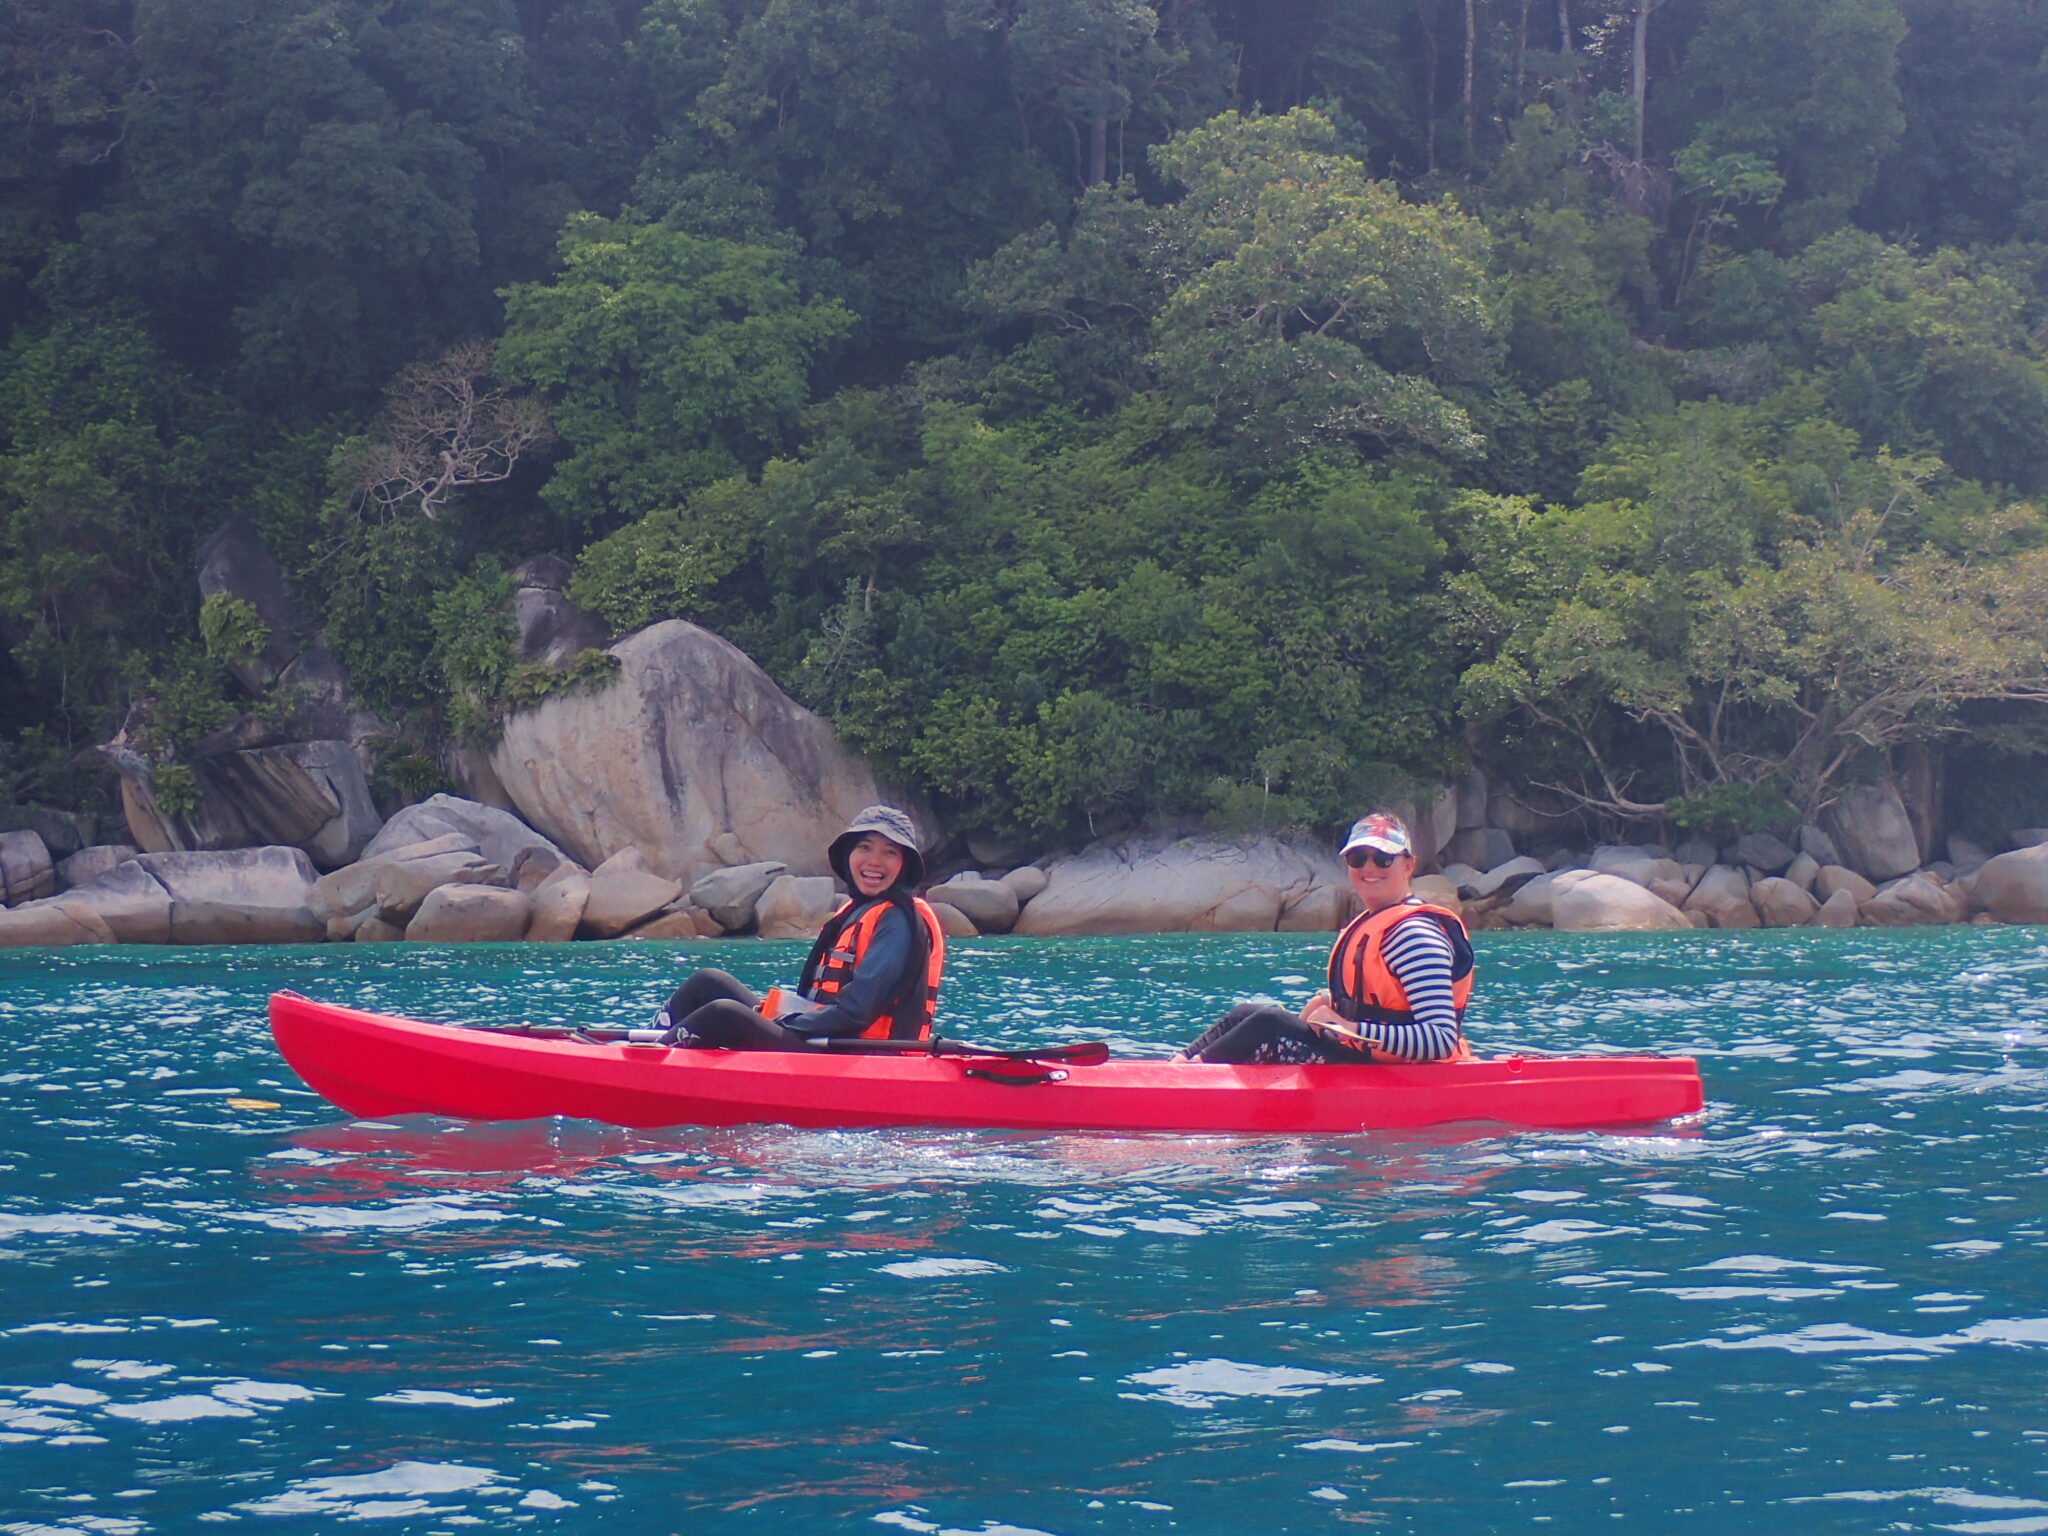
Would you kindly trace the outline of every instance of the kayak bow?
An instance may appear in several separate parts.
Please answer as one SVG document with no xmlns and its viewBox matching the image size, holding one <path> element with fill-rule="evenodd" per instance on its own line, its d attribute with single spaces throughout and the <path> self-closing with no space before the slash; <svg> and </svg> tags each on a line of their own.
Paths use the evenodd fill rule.
<svg viewBox="0 0 2048 1536">
<path fill-rule="evenodd" d="M 1007 1071 L 1000 1055 L 876 1055 L 829 1052 L 735 1052 L 530 1036 L 415 1021 L 332 1005 L 284 992 L 270 999 L 270 1020 L 279 1051 L 313 1090 L 359 1118 L 420 1112 L 493 1121 L 569 1116 L 631 1127 L 780 1123 L 805 1127 L 936 1126 L 1242 1133 L 1341 1133 L 1476 1121 L 1555 1129 L 1646 1123 L 1693 1114 L 1703 1106 L 1696 1062 L 1685 1057 L 1519 1057 L 1410 1065 L 1332 1066 L 1228 1065 L 1126 1059 L 1056 1071 Z"/>
</svg>

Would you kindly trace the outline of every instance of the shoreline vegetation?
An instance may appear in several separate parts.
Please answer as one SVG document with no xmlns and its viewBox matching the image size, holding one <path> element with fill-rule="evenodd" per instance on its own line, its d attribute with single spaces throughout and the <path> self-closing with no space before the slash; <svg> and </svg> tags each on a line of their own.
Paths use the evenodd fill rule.
<svg viewBox="0 0 2048 1536">
<path fill-rule="evenodd" d="M 1454 0 L 1003 0 L 420 0 L 0 0 L 0 943 L 809 932 L 827 899 L 817 852 L 851 809 L 884 797 L 913 806 L 963 933 L 1333 928 L 1345 915 L 1330 835 L 1368 805 L 1404 804 L 1475 926 L 1645 927 L 2048 920 L 2038 863 L 2048 804 L 2048 10 L 2019 0 L 1682 0 L 1530 9 Z"/>
</svg>

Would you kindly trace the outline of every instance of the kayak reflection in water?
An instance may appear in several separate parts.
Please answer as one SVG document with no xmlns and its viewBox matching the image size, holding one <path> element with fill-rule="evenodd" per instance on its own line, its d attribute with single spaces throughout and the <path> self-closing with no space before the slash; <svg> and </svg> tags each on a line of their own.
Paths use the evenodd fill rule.
<svg viewBox="0 0 2048 1536">
<path fill-rule="evenodd" d="M 1298 1015 L 1275 1005 L 1246 1002 L 1235 1007 L 1174 1059 L 1209 1062 L 1316 1063 L 1417 1062 L 1468 1058 L 1461 1022 L 1473 978 L 1473 953 L 1466 927 L 1458 913 L 1423 901 L 1412 893 L 1415 863 L 1410 834 L 1399 818 L 1381 810 L 1356 821 L 1340 853 L 1364 912 L 1341 931 L 1329 960 L 1327 990 L 1318 993 Z"/>
<path fill-rule="evenodd" d="M 879 805 L 862 810 L 828 848 L 828 863 L 852 896 L 826 923 L 807 958 L 794 994 L 774 988 L 764 1000 L 723 970 L 705 968 L 687 977 L 655 1019 L 672 1043 L 726 1049 L 801 1050 L 835 1038 L 920 1041 L 930 1037 L 944 955 L 944 936 L 932 907 L 911 892 L 924 878 L 924 863 L 910 818 L 901 810 Z"/>
</svg>

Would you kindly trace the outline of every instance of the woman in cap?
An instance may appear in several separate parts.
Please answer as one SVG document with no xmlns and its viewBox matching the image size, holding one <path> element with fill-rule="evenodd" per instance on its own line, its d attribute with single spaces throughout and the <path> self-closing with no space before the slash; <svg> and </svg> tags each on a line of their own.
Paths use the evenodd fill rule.
<svg viewBox="0 0 2048 1536">
<path fill-rule="evenodd" d="M 1356 821 L 1340 853 L 1363 910 L 1340 934 L 1328 961 L 1328 985 L 1298 1015 L 1270 1004 L 1240 1003 L 1175 1059 L 1210 1062 L 1355 1063 L 1374 1061 L 1435 1061 L 1467 1056 L 1461 1021 L 1472 984 L 1473 954 L 1467 931 L 1458 913 L 1423 901 L 1412 893 L 1415 861 L 1407 827 L 1389 812 L 1375 812 Z"/>
<path fill-rule="evenodd" d="M 929 1039 L 944 956 L 944 936 L 931 906 L 911 893 L 924 877 L 924 864 L 909 816 L 895 808 L 877 805 L 862 810 L 828 848 L 828 862 L 851 896 L 825 924 L 806 961 L 793 998 L 775 989 L 763 1000 L 722 969 L 700 969 L 681 984 L 656 1019 L 675 1043 L 727 1049 L 798 1050 L 845 1038 L 916 1041 Z"/>
</svg>

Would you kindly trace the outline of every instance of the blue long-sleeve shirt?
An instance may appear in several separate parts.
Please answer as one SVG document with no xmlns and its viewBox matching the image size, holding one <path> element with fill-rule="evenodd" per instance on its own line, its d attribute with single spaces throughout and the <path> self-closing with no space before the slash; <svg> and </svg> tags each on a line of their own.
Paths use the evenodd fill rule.
<svg viewBox="0 0 2048 1536">
<path fill-rule="evenodd" d="M 813 1038 L 835 1038 L 859 1035 L 885 1010 L 903 982 L 905 969 L 912 961 L 912 932 L 901 909 L 892 906 L 879 918 L 866 951 L 854 971 L 826 1006 L 813 1011 L 785 1015 L 777 1020 L 797 1033 Z"/>
</svg>

